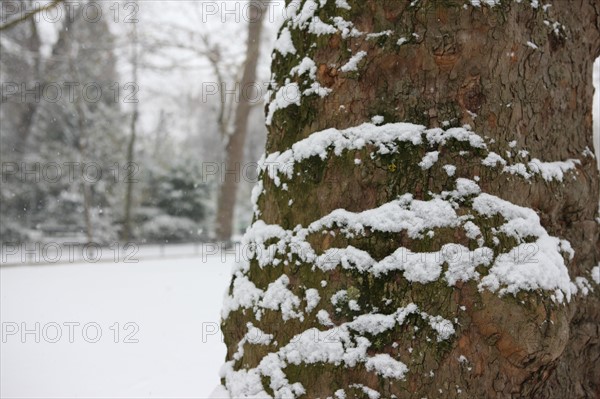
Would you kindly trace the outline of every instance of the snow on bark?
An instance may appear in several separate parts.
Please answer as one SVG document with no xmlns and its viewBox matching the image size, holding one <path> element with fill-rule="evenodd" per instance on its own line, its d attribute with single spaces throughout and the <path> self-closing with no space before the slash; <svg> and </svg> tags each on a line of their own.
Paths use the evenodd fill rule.
<svg viewBox="0 0 600 399">
<path fill-rule="evenodd" d="M 279 110 L 284 109 L 292 105 L 301 105 L 301 94 L 299 86 L 297 83 L 288 82 L 276 92 L 274 100 L 270 102 L 268 106 L 268 110 L 266 119 L 266 123 L 268 126 L 271 122 L 275 112 Z"/>
<path fill-rule="evenodd" d="M 262 268 L 302 263 L 328 273 L 339 268 L 377 277 L 399 272 L 403 279 L 413 283 L 430 284 L 442 281 L 451 286 L 471 280 L 477 281 L 479 289 L 514 295 L 521 291 L 544 292 L 556 303 L 569 302 L 574 294 L 586 295 L 593 290 L 586 278 L 577 275 L 572 281 L 566 265 L 575 255 L 568 241 L 552 236 L 544 229 L 536 212 L 483 192 L 475 180 L 456 176 L 454 189 L 431 194 L 430 200 L 415 200 L 410 192 L 376 208 L 358 212 L 338 209 L 305 226 L 298 226 L 290 230 L 257 219 L 245 234 L 243 243 L 250 251 L 250 260 Z M 383 378 L 401 379 L 409 370 L 407 359 L 403 362 L 382 353 L 369 356 L 366 352 L 373 346 L 369 339 L 406 322 L 411 314 L 423 319 L 436 334 L 439 342 L 449 339 L 455 332 L 455 323 L 440 316 L 420 311 L 418 304 L 411 304 L 389 315 L 366 310 L 351 321 L 335 326 L 326 310 L 318 308 L 323 300 L 334 305 L 336 311 L 361 311 L 349 288 L 324 298 L 317 288 L 306 288 L 302 299 L 287 289 L 290 279 L 285 273 L 261 291 L 248 278 L 249 262 L 243 262 L 236 268 L 232 290 L 225 300 L 222 316 L 225 320 L 233 310 L 249 309 L 258 321 L 265 310 L 276 310 L 283 320 L 312 318 L 328 330 L 311 328 L 298 335 L 287 344 L 266 355 L 257 367 L 249 370 L 234 370 L 235 357 L 224 367 L 222 375 L 232 396 L 263 395 L 261 377 L 269 377 L 270 387 L 277 397 L 297 397 L 305 391 L 303 386 L 288 382 L 283 370 L 288 365 L 323 363 L 353 367 L 360 363 Z M 263 173 L 263 179 L 271 179 L 278 190 L 295 177 L 294 166 L 312 157 L 323 159 L 368 147 L 381 154 L 395 153 L 399 143 L 439 148 L 457 142 L 466 143 L 483 154 L 481 164 L 491 169 L 518 165 L 488 150 L 489 143 L 467 127 L 442 130 L 405 123 L 378 125 L 367 123 L 346 130 L 329 129 L 316 133 L 294 144 L 290 150 L 270 154 L 262 158 L 259 168 Z M 437 229 L 461 229 L 479 246 L 473 250 L 453 242 L 442 244 L 439 251 L 414 253 L 404 246 L 378 261 L 369 252 L 351 246 L 327 249 L 320 253 L 307 241 L 311 234 L 336 232 L 350 238 L 370 232 L 405 233 L 415 241 L 433 236 Z M 524 178 L 539 177 L 547 181 L 562 180 L 568 172 L 575 179 L 578 160 L 547 162 L 533 160 L 523 165 L 528 174 Z M 325 342 L 313 337 L 335 335 L 333 342 Z M 592 280 L 598 281 L 598 266 L 591 271 Z M 449 177 L 453 178 L 456 170 L 445 164 Z M 243 352 L 243 345 L 252 344 L 247 338 L 237 350 Z M 482 229 L 491 232 L 491 237 L 483 238 Z M 435 158 L 430 151 L 425 158 L 432 162 Z M 298 70 L 310 71 L 310 62 Z M 517 243 L 508 247 L 506 238 Z M 257 344 L 269 344 L 270 339 Z"/>
<path fill-rule="evenodd" d="M 328 1 L 322 1 L 306 0 L 300 8 L 298 1 L 292 1 L 285 10 L 288 18 L 285 22 L 274 45 L 274 49 L 285 57 L 294 57 L 297 53 L 290 30 L 300 31 L 304 30 L 316 36 L 340 34 L 343 38 L 364 36 L 368 39 L 375 38 L 385 35 L 392 35 L 393 31 L 375 32 L 362 32 L 357 30 L 352 22 L 347 21 L 339 16 L 330 17 L 329 21 L 324 21 L 316 14 Z M 332 90 L 323 86 L 316 80 L 316 65 L 310 57 L 303 57 L 296 66 L 291 67 L 289 77 L 298 79 L 309 71 L 309 79 L 301 82 L 293 82 L 289 78 L 283 87 L 278 88 L 274 87 L 268 94 L 268 108 L 266 120 L 266 126 L 271 125 L 274 114 L 278 111 L 293 105 L 299 106 L 303 96 L 317 95 L 325 98 Z M 365 51 L 359 51 L 340 67 L 340 71 L 345 73 L 358 71 L 358 63 L 368 55 Z M 341 9 L 352 9 L 345 0 L 336 1 L 336 6 Z"/>
<path fill-rule="evenodd" d="M 296 54 L 296 49 L 294 46 L 289 29 L 284 28 L 280 33 L 274 45 L 274 49 L 280 53 L 284 56 L 291 54 Z"/>
<path fill-rule="evenodd" d="M 374 307 L 359 306 L 351 287 L 329 291 L 326 282 L 319 288 L 299 287 L 300 292 L 293 293 L 288 287 L 291 278 L 290 267 L 310 267 L 316 272 L 343 275 L 340 270 L 362 279 L 390 276 L 411 284 L 459 286 L 464 282 L 475 281 L 479 290 L 517 296 L 521 292 L 550 297 L 557 305 L 570 301 L 574 295 L 586 295 L 594 289 L 584 276 L 570 277 L 567 266 L 575 256 L 569 242 L 547 232 L 535 210 L 517 205 L 482 191 L 478 176 L 466 176 L 451 163 L 441 166 L 455 186 L 447 191 L 427 194 L 428 200 L 415 199 L 413 193 L 406 193 L 373 209 L 356 212 L 338 209 L 309 223 L 288 230 L 261 220 L 258 201 L 265 187 L 284 193 L 301 174 L 302 162 L 324 160 L 354 151 L 371 150 L 371 156 L 394 154 L 408 146 L 427 151 L 418 166 L 424 171 L 434 168 L 445 146 L 468 144 L 474 150 L 467 152 L 492 173 L 511 174 L 516 178 L 546 184 L 577 178 L 581 161 L 577 159 L 543 161 L 529 156 L 529 151 L 513 140 L 506 148 L 473 132 L 469 126 L 431 129 L 410 123 L 383 124 L 383 117 L 376 116 L 368 123 L 342 130 L 327 128 L 293 144 L 291 148 L 265 155 L 258 164 L 263 180 L 252 196 L 255 207 L 255 221 L 244 237 L 243 245 L 250 249 L 250 259 L 236 267 L 231 293 L 226 298 L 222 316 L 226 320 L 232 311 L 242 311 L 246 317 L 259 321 L 266 310 L 288 322 L 302 321 L 311 326 L 280 346 L 269 338 L 254 344 L 248 338 L 252 324 L 232 360 L 223 367 L 222 374 L 231 397 L 299 397 L 307 391 L 302 385 L 288 380 L 285 367 L 319 363 L 352 368 L 358 365 L 387 379 L 403 379 L 410 370 L 412 346 L 406 356 L 379 353 L 372 341 L 399 326 L 424 321 L 427 328 L 436 333 L 438 342 L 452 339 L 459 322 L 419 310 L 431 304 L 411 303 L 385 315 Z M 297 54 L 290 31 L 304 31 L 316 36 L 339 34 L 340 38 L 395 36 L 395 31 L 362 32 L 343 17 L 316 15 L 328 0 L 290 1 L 288 21 L 284 23 L 276 48 L 290 67 L 279 88 L 274 83 L 268 107 L 267 125 L 271 124 L 277 110 L 301 105 L 303 96 L 327 96 L 331 91 L 317 82 L 317 65 L 310 50 Z M 440 242 L 438 251 L 412 252 L 410 248 L 400 246 L 382 258 L 351 245 L 318 250 L 309 243 L 311 236 L 320 234 L 343 235 L 348 239 L 374 233 L 400 233 L 416 242 L 434 237 L 442 229 L 461 232 L 470 240 L 469 247 L 455 242 Z M 254 268 L 282 268 L 281 276 L 264 289 L 257 288 L 249 279 L 250 262 Z M 257 366 L 252 368 L 236 364 L 244 345 L 268 345 L 270 353 L 262 356 Z M 360 73 L 359 63 L 368 53 L 361 51 L 335 65 L 327 65 L 343 73 Z M 352 389 L 360 390 L 370 398 L 380 398 L 379 392 L 360 384 L 335 391 L 335 398 L 346 398 Z M 501 0 L 465 0 L 465 7 L 499 6 Z M 396 42 L 399 46 L 419 39 L 418 33 L 403 32 Z M 556 36 L 565 32 L 558 22 L 546 21 Z M 600 284 L 599 265 L 587 272 L 595 283 Z M 533 41 L 522 38 L 522 44 L 534 50 L 541 49 Z M 352 9 L 345 0 L 335 0 L 339 9 Z M 354 162 L 357 167 L 369 160 L 365 157 Z M 534 10 L 540 6 L 537 0 L 528 2 Z M 290 98 L 285 94 L 291 87 L 295 98 Z M 337 312 L 350 316 L 341 322 Z M 332 318 L 327 310 L 333 303 Z"/>
<path fill-rule="evenodd" d="M 367 55 L 366 51 L 361 51 L 351 57 L 349 61 L 340 68 L 340 71 L 345 72 L 357 71 L 358 69 L 358 65 Z"/>
<path fill-rule="evenodd" d="M 221 371 L 221 375 L 226 381 L 226 387 L 231 397 L 271 397 L 262 390 L 261 376 L 270 377 L 270 387 L 277 397 L 297 397 L 305 392 L 301 384 L 289 382 L 283 370 L 286 366 L 321 363 L 353 367 L 363 363 L 367 370 L 372 370 L 384 378 L 403 379 L 408 369 L 406 364 L 386 354 L 367 355 L 373 343 L 361 334 L 377 335 L 403 324 L 407 320 L 407 316 L 413 314 L 425 320 L 436 333 L 439 341 L 447 340 L 455 332 L 451 322 L 439 316 L 432 316 L 418 309 L 417 305 L 411 304 L 389 315 L 375 314 L 367 314 L 358 317 L 354 320 L 326 330 L 312 328 L 301 333 L 292 338 L 289 343 L 264 357 L 256 368 L 248 370 L 233 370 L 233 363 L 242 356 L 245 344 L 269 345 L 273 337 L 257 329 L 249 322 L 248 332 L 238 346 L 238 352 L 233 355 L 233 360 L 225 364 Z"/>
<path fill-rule="evenodd" d="M 600 284 L 600 265 L 596 266 L 591 270 L 591 275 L 593 280 L 596 284 Z"/>
</svg>

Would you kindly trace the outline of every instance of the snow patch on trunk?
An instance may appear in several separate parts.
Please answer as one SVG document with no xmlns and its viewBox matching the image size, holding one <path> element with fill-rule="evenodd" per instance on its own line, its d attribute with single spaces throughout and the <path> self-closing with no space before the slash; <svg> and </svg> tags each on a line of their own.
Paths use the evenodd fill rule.
<svg viewBox="0 0 600 399">
<path fill-rule="evenodd" d="M 250 250 L 250 259 L 236 267 L 231 293 L 226 298 L 222 315 L 225 320 L 233 310 L 250 310 L 258 321 L 266 310 L 278 312 L 283 320 L 309 320 L 328 329 L 309 328 L 285 344 L 263 358 L 257 367 L 249 370 L 235 370 L 235 360 L 240 359 L 246 344 L 270 345 L 274 334 L 252 343 L 248 336 L 259 333 L 252 324 L 233 358 L 222 370 L 231 397 L 269 397 L 263 390 L 262 381 L 267 378 L 276 397 L 298 397 L 306 392 L 302 384 L 289 382 L 283 370 L 288 365 L 324 363 L 353 368 L 360 364 L 383 378 L 402 379 L 409 370 L 404 363 L 384 353 L 372 355 L 370 337 L 389 331 L 404 323 L 409 315 L 417 315 L 436 333 L 438 342 L 450 339 L 455 333 L 455 325 L 441 316 L 419 311 L 417 304 L 410 304 L 390 314 L 380 314 L 375 307 L 363 315 L 356 315 L 361 309 L 351 286 L 324 297 L 318 288 L 300 287 L 299 297 L 289 287 L 290 279 L 285 273 L 263 290 L 256 287 L 249 279 L 250 262 L 261 268 L 295 264 L 329 272 L 339 268 L 378 277 L 393 273 L 412 283 L 430 284 L 443 280 L 451 287 L 462 281 L 476 280 L 480 290 L 488 290 L 503 295 L 527 291 L 546 292 L 554 302 L 563 303 L 576 294 L 587 295 L 593 288 L 585 277 L 570 278 L 567 265 L 576 255 L 568 241 L 549 235 L 536 212 L 482 191 L 475 176 L 471 179 L 455 175 L 458 169 L 452 165 L 436 166 L 441 147 L 458 142 L 472 147 L 484 166 L 528 179 L 537 176 L 546 181 L 563 181 L 568 173 L 576 179 L 578 160 L 543 162 L 535 158 L 528 160 L 529 151 L 516 149 L 517 143 L 510 143 L 506 158 L 488 150 L 489 143 L 468 128 L 431 129 L 408 123 L 379 124 L 366 123 L 346 130 L 328 129 L 314 133 L 293 145 L 289 150 L 265 155 L 258 164 L 264 179 L 271 179 L 278 191 L 288 184 L 282 180 L 295 178 L 294 165 L 312 157 L 323 159 L 371 146 L 375 154 L 393 154 L 403 144 L 426 147 L 428 151 L 419 164 L 423 170 L 435 167 L 443 168 L 456 184 L 452 190 L 429 194 L 430 200 L 416 200 L 410 192 L 378 207 L 359 212 L 337 209 L 305 226 L 299 225 L 290 230 L 263 222 L 255 206 L 257 219 L 244 235 L 243 245 Z M 352 246 L 328 248 L 319 254 L 309 242 L 309 236 L 317 234 L 342 234 L 348 238 L 359 237 L 367 233 L 405 233 L 410 239 L 419 240 L 434 237 L 438 229 L 460 229 L 476 248 L 472 250 L 465 245 L 452 242 L 442 243 L 439 251 L 412 253 L 409 248 L 401 247 L 378 261 L 367 251 Z M 353 319 L 336 326 L 325 309 L 317 309 L 321 303 L 354 312 Z M 295 75 L 312 75 L 315 69 L 310 59 L 305 59 L 294 70 Z M 255 204 L 266 185 L 261 184 L 252 194 Z M 591 270 L 592 281 L 599 283 L 599 265 Z M 511 163 L 514 150 L 524 162 Z M 335 336 L 333 342 L 314 338 Z M 380 393 L 364 391 L 376 398 Z M 346 392 L 340 391 L 335 395 L 342 398 Z"/>
<path fill-rule="evenodd" d="M 368 355 L 368 350 L 372 345 L 371 341 L 361 335 L 366 333 L 377 335 L 404 323 L 408 315 L 415 314 L 422 317 L 438 335 L 438 341 L 446 340 L 455 333 L 452 323 L 439 316 L 432 316 L 419 310 L 413 302 L 389 315 L 375 314 L 362 315 L 354 320 L 326 330 L 311 328 L 293 337 L 290 342 L 275 352 L 271 352 L 263 358 L 257 367 L 249 370 L 233 370 L 234 361 L 243 357 L 243 345 L 248 344 L 268 345 L 273 337 L 255 328 L 250 322 L 248 326 L 248 332 L 242 340 L 242 344 L 238 346 L 238 352 L 232 356 L 234 360 L 225 364 L 220 375 L 226 379 L 226 389 L 231 397 L 270 397 L 263 390 L 261 380 L 263 376 L 270 377 L 270 387 L 274 392 L 276 397 L 297 397 L 305 392 L 304 387 L 298 383 L 290 384 L 282 370 L 289 365 L 297 365 L 321 363 L 354 367 L 363 363 L 367 369 L 385 378 L 403 380 L 409 368 L 401 361 L 394 358 L 387 354 Z M 250 340 L 250 336 L 255 336 L 260 333 L 265 334 L 266 338 Z"/>
</svg>

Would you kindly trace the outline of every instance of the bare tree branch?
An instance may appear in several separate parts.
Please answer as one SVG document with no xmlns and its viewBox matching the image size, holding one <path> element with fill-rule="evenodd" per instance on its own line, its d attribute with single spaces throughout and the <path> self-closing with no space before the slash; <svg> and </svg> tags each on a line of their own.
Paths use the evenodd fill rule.
<svg viewBox="0 0 600 399">
<path fill-rule="evenodd" d="M 61 4 L 65 0 L 52 0 L 51 2 L 43 6 L 41 6 L 33 10 L 27 12 L 1 25 L 0 26 L 0 31 L 9 29 L 43 11 L 51 9 Z"/>
</svg>

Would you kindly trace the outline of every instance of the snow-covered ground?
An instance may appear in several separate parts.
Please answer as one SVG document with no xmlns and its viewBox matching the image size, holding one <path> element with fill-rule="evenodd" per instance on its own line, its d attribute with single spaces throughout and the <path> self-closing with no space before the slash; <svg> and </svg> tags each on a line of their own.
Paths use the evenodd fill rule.
<svg viewBox="0 0 600 399">
<path fill-rule="evenodd" d="M 225 347 L 218 329 L 222 299 L 230 278 L 230 269 L 236 257 L 229 255 L 196 256 L 142 260 L 138 263 L 91 263 L 0 267 L 0 287 L 2 334 L 0 357 L 0 396 L 9 398 L 132 397 L 208 397 L 219 382 L 218 371 L 225 358 Z"/>
</svg>

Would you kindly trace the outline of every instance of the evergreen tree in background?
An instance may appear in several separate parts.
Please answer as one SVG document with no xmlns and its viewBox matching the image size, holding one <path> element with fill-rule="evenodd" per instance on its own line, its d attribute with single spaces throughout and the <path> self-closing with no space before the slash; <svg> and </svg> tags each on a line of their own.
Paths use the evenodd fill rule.
<svg viewBox="0 0 600 399">
<path fill-rule="evenodd" d="M 11 236 L 25 238 L 33 229 L 84 234 L 86 241 L 106 242 L 115 238 L 114 215 L 109 211 L 111 203 L 116 201 L 124 178 L 123 161 L 123 115 L 120 104 L 130 93 L 124 91 L 116 70 L 115 39 L 105 19 L 94 22 L 86 21 L 80 12 L 74 12 L 74 18 L 66 18 L 49 57 L 40 60 L 37 64 L 38 73 L 31 73 L 37 80 L 23 79 L 14 63 L 8 59 L 9 68 L 3 79 L 20 83 L 26 82 L 27 89 L 34 89 L 39 84 L 37 100 L 32 94 L 26 97 L 16 96 L 3 103 L 3 108 L 16 107 L 30 111 L 27 115 L 28 129 L 2 125 L 2 141 L 18 143 L 3 150 L 3 159 L 17 161 L 19 171 L 26 169 L 37 171 L 37 175 L 26 176 L 20 173 L 3 177 L 8 180 L 2 190 L 7 200 L 2 210 L 6 220 L 17 220 L 16 224 L 6 224 L 18 230 L 12 232 Z M 59 178 L 55 179 L 57 168 L 48 168 L 45 176 L 41 170 L 52 164 L 58 165 Z M 38 47 L 31 53 L 33 57 L 42 57 Z M 27 21 L 31 26 L 35 26 L 34 21 Z M 23 29 L 20 24 L 15 29 Z"/>
</svg>

